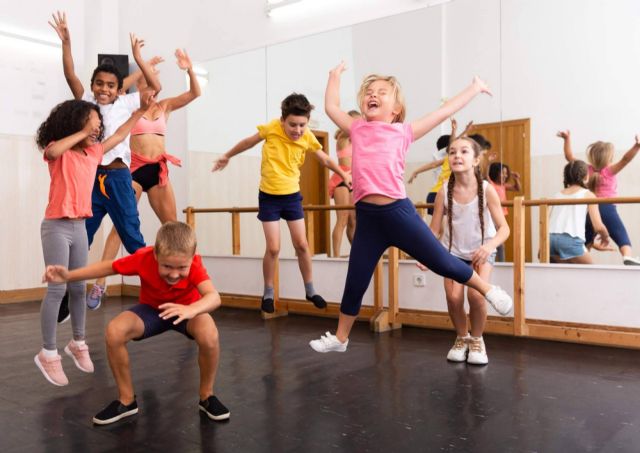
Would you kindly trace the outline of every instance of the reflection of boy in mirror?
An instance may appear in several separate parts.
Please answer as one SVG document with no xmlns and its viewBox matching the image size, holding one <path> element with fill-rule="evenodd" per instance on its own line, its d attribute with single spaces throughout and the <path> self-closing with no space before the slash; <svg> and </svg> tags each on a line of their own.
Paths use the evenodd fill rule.
<svg viewBox="0 0 640 453">
<path fill-rule="evenodd" d="M 334 257 L 340 257 L 340 252 L 342 239 L 345 229 L 350 245 L 352 242 L 356 224 L 355 211 L 351 210 L 336 210 L 336 223 L 332 232 L 332 249 Z M 349 205 L 353 203 L 352 192 L 352 188 L 346 185 L 338 173 L 334 173 L 329 180 L 329 195 L 334 201 L 335 205 Z M 345 172 L 351 172 L 352 152 L 351 142 L 348 134 L 338 128 L 335 134 L 338 163 Z M 354 118 L 360 118 L 361 114 L 357 110 L 352 110 L 347 113 Z"/>
<path fill-rule="evenodd" d="M 589 177 L 588 187 L 599 198 L 617 197 L 617 174 L 631 162 L 640 149 L 640 135 L 636 135 L 634 144 L 622 157 L 618 162 L 613 163 L 614 153 L 614 147 L 613 143 L 598 141 L 591 144 L 587 149 Z M 631 242 L 625 227 L 619 215 L 615 204 L 598 204 L 601 218 L 611 237 L 618 247 L 625 265 L 640 265 L 640 258 L 632 256 Z M 570 130 L 557 132 L 557 136 L 563 139 L 564 143 L 563 149 L 566 160 L 570 162 L 575 160 L 571 145 Z M 595 235 L 592 223 L 588 217 L 586 223 L 585 240 L 587 247 L 601 248 L 595 240 Z"/>
<path fill-rule="evenodd" d="M 552 207 L 549 222 L 550 244 L 550 262 L 557 263 L 592 264 L 594 260 L 585 246 L 585 224 L 584 219 L 588 216 L 597 234 L 599 243 L 604 247 L 608 246 L 609 234 L 601 219 L 597 205 L 583 205 L 558 205 Z M 587 164 L 583 161 L 575 159 L 569 162 L 564 169 L 564 189 L 555 194 L 553 198 L 562 199 L 572 199 L 595 198 L 595 194 L 588 190 L 587 185 L 589 178 L 589 172 Z"/>
<path fill-rule="evenodd" d="M 266 243 L 266 249 L 263 261 L 264 291 L 260 308 L 267 313 L 274 313 L 274 275 L 280 248 L 280 218 L 284 219 L 287 223 L 296 253 L 305 288 L 306 299 L 310 301 L 318 308 L 326 308 L 326 302 L 315 290 L 313 284 L 311 257 L 305 231 L 304 216 L 300 191 L 300 168 L 304 163 L 306 151 L 310 153 L 324 165 L 340 175 L 347 185 L 351 186 L 351 177 L 332 159 L 321 149 L 321 145 L 307 126 L 313 106 L 304 95 L 293 93 L 285 98 L 281 104 L 281 118 L 272 120 L 270 123 L 258 126 L 258 133 L 243 139 L 215 161 L 212 171 L 223 170 L 232 157 L 253 147 L 263 140 L 258 219 L 262 222 Z"/>
</svg>

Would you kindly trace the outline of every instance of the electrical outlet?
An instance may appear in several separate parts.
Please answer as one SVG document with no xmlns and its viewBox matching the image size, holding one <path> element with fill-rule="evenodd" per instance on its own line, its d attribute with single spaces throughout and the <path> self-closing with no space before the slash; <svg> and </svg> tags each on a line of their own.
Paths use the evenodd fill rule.
<svg viewBox="0 0 640 453">
<path fill-rule="evenodd" d="M 426 283 L 426 276 L 423 274 L 413 274 L 413 286 L 418 287 L 424 287 Z"/>
</svg>

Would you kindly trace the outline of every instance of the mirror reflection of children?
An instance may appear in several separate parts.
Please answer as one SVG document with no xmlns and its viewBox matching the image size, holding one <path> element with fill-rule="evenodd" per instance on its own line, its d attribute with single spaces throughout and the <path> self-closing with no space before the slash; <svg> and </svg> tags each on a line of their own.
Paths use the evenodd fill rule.
<svg viewBox="0 0 640 453">
<path fill-rule="evenodd" d="M 196 235 L 187 224 L 179 222 L 167 222 L 158 230 L 155 246 L 139 249 L 136 253 L 117 260 L 101 261 L 82 268 L 70 270 L 63 266 L 47 266 L 43 281 L 61 283 L 114 275 L 139 275 L 141 283 L 139 303 L 121 313 L 109 322 L 106 329 L 107 356 L 118 390 L 118 398 L 109 404 L 92 419 L 95 424 L 106 425 L 138 413 L 138 407 L 132 381 L 127 344 L 131 341 L 140 341 L 172 329 L 195 341 L 198 346 L 198 363 L 200 368 L 199 409 L 212 420 L 224 420 L 230 418 L 230 412 L 214 394 L 214 386 L 219 360 L 220 351 L 218 330 L 210 313 L 221 305 L 220 297 L 209 277 L 200 257 L 196 252 Z"/>
<path fill-rule="evenodd" d="M 560 205 L 552 206 L 549 220 L 550 246 L 550 261 L 554 263 L 593 264 L 593 259 L 589 251 L 585 246 L 585 220 L 587 213 L 597 235 L 595 239 L 605 248 L 609 242 L 609 233 L 601 219 L 597 204 L 589 205 L 579 204 L 577 205 Z M 557 199 L 580 199 L 597 197 L 587 187 L 589 176 L 588 166 L 584 161 L 575 159 L 566 164 L 563 171 L 564 175 L 563 184 L 565 188 L 553 196 Z"/>
<path fill-rule="evenodd" d="M 589 179 L 588 188 L 599 198 L 617 197 L 617 174 L 625 168 L 635 157 L 640 149 L 640 135 L 636 135 L 635 142 L 619 161 L 613 163 L 614 155 L 614 147 L 612 143 L 599 141 L 591 144 L 587 149 L 587 156 L 589 164 Z M 634 257 L 632 252 L 631 243 L 626 229 L 619 215 L 615 204 L 598 204 L 601 218 L 609 233 L 611 238 L 619 248 L 619 252 L 622 256 L 623 264 L 628 265 L 640 265 L 640 257 Z M 565 157 L 568 162 L 575 160 L 571 144 L 571 137 L 570 130 L 557 132 L 557 136 L 563 139 L 564 144 L 563 149 Z M 594 240 L 596 235 L 591 221 L 587 217 L 585 233 L 585 241 L 588 248 L 592 247 L 599 248 Z"/>
<path fill-rule="evenodd" d="M 480 164 L 482 150 L 479 144 L 469 137 L 461 137 L 453 141 L 448 148 L 448 157 L 451 175 L 445 186 L 438 192 L 430 227 L 436 237 L 441 235 L 441 241 L 451 254 L 472 266 L 482 280 L 489 282 L 495 260 L 496 250 L 509 236 L 509 229 L 502 210 L 497 192 L 481 175 Z M 467 299 L 469 304 L 470 334 L 467 328 L 467 318 L 464 305 L 464 285 L 450 278 L 444 278 L 444 285 L 449 315 L 456 331 L 457 337 L 447 356 L 448 361 L 461 362 L 484 366 L 488 361 L 485 344 L 482 336 L 487 316 L 485 297 L 475 289 L 467 288 Z"/>
<path fill-rule="evenodd" d="M 334 257 L 339 257 L 343 235 L 346 229 L 347 238 L 351 245 L 356 225 L 355 211 L 351 210 L 336 210 L 336 223 L 332 232 L 332 251 Z M 346 185 L 338 173 L 333 173 L 329 181 L 329 195 L 334 201 L 335 205 L 353 205 L 352 188 Z M 351 169 L 352 153 L 352 146 L 348 134 L 339 129 L 335 134 L 338 162 L 343 171 L 350 173 Z M 357 110 L 352 110 L 347 113 L 354 118 L 362 117 Z"/>
<path fill-rule="evenodd" d="M 488 167 L 487 177 L 489 182 L 497 193 L 501 202 L 507 201 L 507 191 L 517 192 L 521 192 L 521 182 L 519 173 L 511 171 L 509 166 L 500 162 L 491 162 Z M 505 262 L 505 253 L 504 244 L 500 244 L 497 249 L 496 262 Z M 502 208 L 504 216 L 508 215 L 508 210 L 507 206 Z M 492 160 L 490 155 L 489 160 Z"/>
<path fill-rule="evenodd" d="M 287 223 L 304 283 L 306 299 L 312 302 L 316 308 L 322 309 L 326 307 L 326 302 L 316 291 L 313 285 L 312 262 L 306 235 L 300 188 L 300 168 L 304 162 L 306 152 L 310 152 L 323 165 L 337 173 L 350 188 L 352 177 L 321 149 L 321 145 L 308 128 L 308 123 L 313 106 L 304 95 L 293 93 L 285 98 L 281 104 L 281 117 L 257 128 L 259 132 L 242 140 L 214 162 L 212 172 L 224 169 L 232 157 L 249 149 L 263 141 L 259 198 L 259 209 L 258 218 L 262 223 L 266 244 L 266 248 L 263 263 L 264 289 L 261 305 L 262 312 L 271 313 L 275 312 L 274 299 L 274 279 L 276 264 L 280 250 L 280 218 L 284 219 Z"/>
<path fill-rule="evenodd" d="M 463 107 L 480 93 L 489 93 L 489 87 L 476 76 L 470 85 L 435 111 L 409 123 L 404 121 L 406 109 L 402 92 L 395 77 L 372 74 L 365 78 L 359 90 L 358 99 L 363 119 L 354 119 L 340 108 L 340 77 L 346 66 L 342 63 L 330 71 L 325 97 L 325 110 L 333 122 L 345 132 L 349 132 L 353 147 L 353 164 L 352 169 L 357 225 L 351 252 L 336 334 L 327 333 L 318 339 L 310 341 L 311 348 L 318 352 L 343 352 L 347 350 L 349 334 L 360 310 L 363 296 L 369 285 L 375 268 L 384 251 L 391 246 L 397 247 L 439 274 L 476 289 L 504 315 L 512 309 L 512 301 L 509 295 L 499 287 L 490 285 L 467 265 L 447 252 L 418 214 L 413 204 L 406 196 L 403 174 L 406 154 L 411 143 L 423 136 Z"/>
</svg>

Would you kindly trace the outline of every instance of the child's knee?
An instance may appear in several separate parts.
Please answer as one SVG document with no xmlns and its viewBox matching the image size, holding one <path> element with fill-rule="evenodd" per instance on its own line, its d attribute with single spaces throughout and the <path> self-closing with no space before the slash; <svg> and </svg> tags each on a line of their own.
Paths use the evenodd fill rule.
<svg viewBox="0 0 640 453">
<path fill-rule="evenodd" d="M 105 332 L 105 340 L 108 347 L 117 346 L 127 342 L 127 333 L 128 329 L 117 317 L 110 321 L 107 326 Z"/>
<path fill-rule="evenodd" d="M 295 250 L 298 255 L 307 252 L 309 247 L 306 238 L 300 240 L 294 241 L 293 245 Z"/>
<path fill-rule="evenodd" d="M 219 333 L 214 323 L 212 327 L 210 326 L 205 326 L 204 323 L 195 328 L 193 334 L 194 338 L 200 349 L 211 350 L 217 349 L 219 346 Z"/>
</svg>

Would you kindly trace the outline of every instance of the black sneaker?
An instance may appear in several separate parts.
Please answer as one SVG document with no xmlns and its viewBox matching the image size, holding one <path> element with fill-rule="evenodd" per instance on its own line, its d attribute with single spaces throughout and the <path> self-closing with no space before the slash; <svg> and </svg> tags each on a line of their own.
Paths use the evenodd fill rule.
<svg viewBox="0 0 640 453">
<path fill-rule="evenodd" d="M 199 401 L 199 409 L 207 415 L 210 419 L 218 421 L 229 419 L 230 415 L 230 411 L 220 402 L 216 396 L 210 396 L 207 400 L 203 401 Z"/>
<path fill-rule="evenodd" d="M 65 295 L 64 295 L 60 305 L 57 321 L 60 324 L 65 322 L 70 318 L 69 305 L 69 293 L 65 291 Z"/>
<path fill-rule="evenodd" d="M 275 310 L 274 305 L 274 299 L 272 298 L 264 298 L 263 296 L 261 304 L 261 309 L 263 312 L 270 313 L 274 313 Z"/>
<path fill-rule="evenodd" d="M 93 423 L 101 425 L 111 424 L 121 419 L 138 413 L 138 406 L 135 398 L 132 403 L 126 406 L 122 404 L 119 400 L 115 400 L 93 418 Z"/>
<path fill-rule="evenodd" d="M 315 293 L 312 297 L 306 296 L 307 300 L 312 302 L 316 308 L 322 309 L 326 308 L 327 305 L 325 300 L 319 295 Z"/>
</svg>

